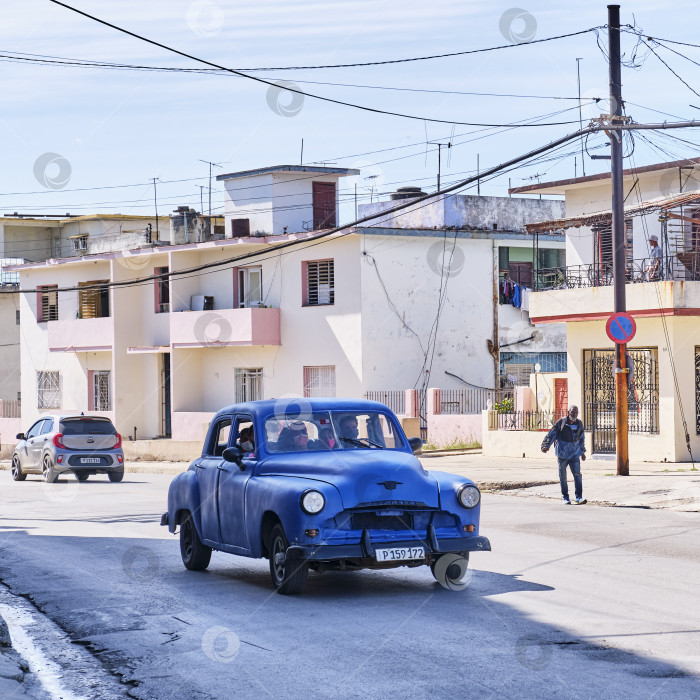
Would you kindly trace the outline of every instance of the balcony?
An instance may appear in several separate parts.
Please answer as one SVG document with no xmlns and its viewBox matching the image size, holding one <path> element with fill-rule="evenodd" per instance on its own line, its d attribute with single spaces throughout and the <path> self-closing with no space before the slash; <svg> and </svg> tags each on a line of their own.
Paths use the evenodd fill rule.
<svg viewBox="0 0 700 700">
<path fill-rule="evenodd" d="M 534 293 L 530 296 L 530 319 L 532 323 L 549 323 L 606 319 L 614 310 L 614 291 L 612 285 L 556 289 Z M 670 279 L 636 284 L 630 283 L 626 285 L 626 310 L 635 317 L 654 316 L 700 316 L 700 282 Z"/>
<path fill-rule="evenodd" d="M 188 348 L 208 348 L 212 347 L 280 345 L 280 310 L 276 308 L 241 308 L 200 311 L 184 311 L 170 314 L 170 339 L 173 347 Z"/>
<path fill-rule="evenodd" d="M 76 352 L 99 351 L 112 351 L 114 343 L 114 319 L 110 317 L 97 318 L 48 321 L 48 343 L 50 352 Z"/>
</svg>

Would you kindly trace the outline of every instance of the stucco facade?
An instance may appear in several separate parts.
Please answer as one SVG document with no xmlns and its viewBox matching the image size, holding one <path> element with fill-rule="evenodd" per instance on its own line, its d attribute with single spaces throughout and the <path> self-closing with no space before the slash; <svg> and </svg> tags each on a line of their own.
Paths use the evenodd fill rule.
<svg viewBox="0 0 700 700">
<path fill-rule="evenodd" d="M 627 207 L 654 200 L 660 202 L 644 212 L 629 211 L 625 216 L 632 221 L 632 250 L 627 253 L 628 277 L 636 283 L 626 285 L 626 309 L 636 320 L 636 335 L 627 347 L 629 352 L 648 359 L 635 363 L 628 394 L 630 416 L 629 453 L 631 461 L 686 461 L 700 453 L 700 284 L 691 264 L 697 256 L 694 217 L 700 198 L 693 196 L 695 160 L 650 166 L 625 174 L 624 192 L 632 192 Z M 614 393 L 610 404 L 613 366 L 610 359 L 614 345 L 605 332 L 606 321 L 615 308 L 611 280 L 599 275 L 600 257 L 595 265 L 595 234 L 589 226 L 567 228 L 567 265 L 581 265 L 589 274 L 573 274 L 570 268 L 562 272 L 562 279 L 579 281 L 583 286 L 549 290 L 531 295 L 531 317 L 534 323 L 566 323 L 569 402 L 579 405 L 590 423 L 592 452 L 611 452 L 610 444 L 605 445 L 595 436 L 614 426 Z M 530 193 L 565 194 L 567 218 L 610 211 L 610 177 L 595 176 L 522 188 L 516 191 Z M 658 280 L 650 280 L 632 260 L 649 259 L 649 234 L 656 234 L 662 243 L 671 223 L 676 225 L 674 243 L 663 252 L 669 261 Z M 593 361 L 597 354 L 603 361 Z M 596 382 L 606 390 L 596 389 Z"/>
</svg>

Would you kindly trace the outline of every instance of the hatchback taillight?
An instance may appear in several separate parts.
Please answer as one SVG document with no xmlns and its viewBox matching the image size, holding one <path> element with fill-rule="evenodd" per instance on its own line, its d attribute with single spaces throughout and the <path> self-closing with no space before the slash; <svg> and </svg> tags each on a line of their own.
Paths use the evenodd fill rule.
<svg viewBox="0 0 700 700">
<path fill-rule="evenodd" d="M 121 448 L 122 444 L 122 439 L 120 434 L 119 433 L 115 433 L 115 444 L 113 448 L 114 449 Z"/>
<path fill-rule="evenodd" d="M 63 449 L 67 449 L 63 441 L 63 434 L 59 433 L 58 433 L 54 435 L 53 442 L 55 446 Z"/>
</svg>

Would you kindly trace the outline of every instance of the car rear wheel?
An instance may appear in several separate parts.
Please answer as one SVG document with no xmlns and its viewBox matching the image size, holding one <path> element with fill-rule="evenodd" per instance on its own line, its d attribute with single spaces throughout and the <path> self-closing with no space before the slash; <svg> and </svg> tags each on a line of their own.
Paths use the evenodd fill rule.
<svg viewBox="0 0 700 700">
<path fill-rule="evenodd" d="M 27 475 L 23 473 L 21 467 L 21 463 L 18 455 L 14 455 L 12 461 L 11 473 L 13 481 L 24 481 Z"/>
<path fill-rule="evenodd" d="M 286 559 L 286 554 L 289 544 L 281 524 L 277 523 L 271 531 L 268 546 L 270 561 L 270 571 L 273 584 L 280 594 L 296 594 L 300 592 L 307 579 L 309 567 L 308 562 L 304 560 L 294 560 L 290 563 Z"/>
<path fill-rule="evenodd" d="M 114 471 L 108 472 L 108 477 L 111 483 L 112 482 L 121 482 L 123 478 L 124 474 L 124 470 L 119 470 L 121 471 Z"/>
<path fill-rule="evenodd" d="M 197 532 L 191 513 L 187 512 L 182 521 L 180 527 L 180 546 L 182 559 L 186 568 L 190 570 L 202 570 L 206 569 L 210 562 L 212 549 L 202 544 Z"/>
<path fill-rule="evenodd" d="M 76 472 L 75 475 L 76 479 L 81 482 L 87 481 L 88 477 L 89 479 L 89 474 L 87 473 Z"/>
<path fill-rule="evenodd" d="M 42 468 L 42 473 L 44 481 L 48 483 L 52 483 L 56 480 L 57 476 L 54 468 L 53 461 L 50 456 L 51 455 L 46 454 L 43 459 Z"/>
</svg>

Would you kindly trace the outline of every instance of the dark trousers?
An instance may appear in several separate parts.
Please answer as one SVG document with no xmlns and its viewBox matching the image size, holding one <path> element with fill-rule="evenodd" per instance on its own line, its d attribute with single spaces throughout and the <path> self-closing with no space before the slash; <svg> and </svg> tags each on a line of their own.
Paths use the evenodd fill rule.
<svg viewBox="0 0 700 700">
<path fill-rule="evenodd" d="M 571 459 L 558 458 L 559 474 L 561 490 L 562 495 L 565 499 L 569 500 L 569 494 L 567 480 L 567 467 L 570 467 L 573 475 L 575 488 L 575 497 L 578 499 L 582 498 L 582 477 L 580 467 L 580 458 L 578 457 Z"/>
</svg>

